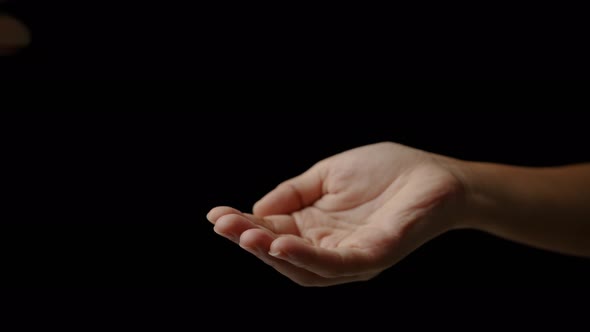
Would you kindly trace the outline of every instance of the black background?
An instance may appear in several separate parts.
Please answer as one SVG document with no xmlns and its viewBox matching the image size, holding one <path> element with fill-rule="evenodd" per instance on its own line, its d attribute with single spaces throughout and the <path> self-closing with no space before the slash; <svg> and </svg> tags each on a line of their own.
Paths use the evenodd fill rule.
<svg viewBox="0 0 590 332">
<path fill-rule="evenodd" d="M 281 181 L 298 174 L 321 159 L 356 146 L 388 140 L 460 158 L 536 166 L 555 165 L 588 160 L 584 147 L 586 123 L 575 116 L 555 115 L 514 116 L 482 112 L 466 115 L 412 111 L 310 113 L 286 110 L 268 114 L 245 112 L 235 114 L 219 111 L 199 116 L 195 111 L 175 112 L 29 114 L 14 115 L 5 120 L 4 163 L 7 167 L 5 193 L 8 212 L 5 222 L 12 231 L 5 231 L 5 258 L 12 268 L 4 275 L 19 284 L 32 286 L 227 287 L 296 287 L 287 280 L 227 241 L 216 236 L 203 216 L 215 205 L 229 205 L 248 211 L 254 202 Z M 590 271 L 588 261 L 528 248 L 473 231 L 456 231 L 436 239 L 367 286 L 392 287 L 411 285 L 447 285 L 506 286 L 586 284 Z M 241 107 L 253 109 L 254 105 L 246 101 Z"/>
<path fill-rule="evenodd" d="M 154 88 L 131 94 L 125 89 L 99 89 L 79 102 L 61 96 L 50 101 L 64 111 L 4 113 L 2 120 L 3 163 L 2 280 L 5 290 L 20 290 L 17 303 L 37 303 L 43 311 L 65 299 L 72 312 L 90 315 L 120 308 L 124 317 L 134 310 L 143 322 L 143 311 L 169 310 L 184 322 L 189 317 L 203 317 L 202 304 L 223 319 L 227 310 L 247 317 L 261 307 L 274 317 L 298 308 L 297 301 L 304 300 L 317 318 L 328 308 L 340 308 L 356 315 L 359 326 L 365 325 L 361 308 L 381 307 L 383 301 L 404 314 L 417 311 L 429 317 L 462 308 L 478 319 L 490 320 L 488 309 L 500 310 L 504 314 L 522 318 L 522 310 L 562 310 L 575 317 L 584 307 L 572 303 L 585 302 L 590 271 L 589 261 L 526 247 L 474 231 L 454 231 L 431 241 L 371 282 L 320 289 L 302 289 L 214 232 L 204 215 L 216 205 L 230 205 L 245 210 L 280 181 L 299 174 L 320 159 L 357 146 L 382 141 L 393 141 L 459 158 L 535 166 L 556 165 L 587 161 L 587 123 L 579 113 L 554 110 L 558 107 L 574 110 L 578 104 L 565 95 L 550 100 L 543 90 L 524 96 L 519 89 L 477 96 L 472 89 L 454 87 L 445 94 L 424 86 L 372 89 L 375 94 L 357 95 L 350 86 L 332 94 L 326 86 L 309 89 L 253 87 L 236 88 L 196 87 L 158 94 Z M 522 106 L 543 111 L 528 113 L 514 111 Z M 397 91 L 383 99 L 382 91 Z M 103 111 L 74 110 L 79 107 Z M 106 109 L 116 104 L 121 110 Z"/>
<path fill-rule="evenodd" d="M 168 77 L 225 79 L 230 78 L 414 78 L 584 78 L 588 76 L 587 52 L 584 43 L 587 26 L 583 9 L 537 6 L 521 8 L 517 5 L 503 6 L 484 4 L 461 5 L 455 4 L 388 3 L 379 5 L 361 4 L 309 4 L 214 1 L 169 1 L 156 3 L 128 1 L 104 2 L 10 0 L 2 7 L 22 19 L 33 31 L 33 45 L 17 58 L 1 59 L 9 64 L 1 73 L 17 77 L 50 77 L 143 78 Z"/>
<path fill-rule="evenodd" d="M 155 81 L 148 89 L 145 85 L 82 87 L 93 94 L 76 101 L 78 92 L 67 86 L 51 98 L 30 96 L 25 100 L 42 101 L 42 110 L 54 109 L 51 113 L 3 113 L 2 122 L 3 162 L 2 283 L 6 289 L 23 289 L 22 303 L 39 302 L 45 310 L 66 297 L 73 306 L 92 303 L 95 312 L 111 306 L 134 307 L 141 303 L 169 306 L 190 317 L 203 302 L 216 308 L 264 307 L 267 311 L 290 305 L 284 296 L 301 296 L 309 303 L 350 304 L 350 310 L 384 301 L 396 310 L 421 311 L 429 318 L 440 310 L 477 309 L 498 302 L 518 316 L 524 308 L 560 308 L 575 313 L 576 301 L 586 302 L 589 261 L 528 248 L 473 231 L 452 232 L 432 241 L 372 282 L 319 290 L 303 290 L 214 233 L 204 216 L 211 207 L 225 203 L 245 210 L 280 181 L 300 173 L 320 159 L 363 144 L 389 140 L 460 158 L 536 166 L 587 161 L 587 123 L 578 112 L 588 109 L 584 88 L 573 94 L 552 95 L 559 87 L 512 83 L 508 88 L 440 84 L 382 88 L 373 94 L 357 95 L 361 87 L 326 84 L 311 87 L 219 86 L 205 88 L 189 83 L 164 93 L 165 81 Z M 241 3 L 167 2 L 158 4 L 14 1 L 1 6 L 28 24 L 33 32 L 33 45 L 16 57 L 2 59 L 2 77 L 89 78 L 344 78 L 367 77 L 452 78 L 513 78 L 584 77 L 588 68 L 580 34 L 585 20 L 561 16 L 554 7 L 550 16 L 512 8 L 495 17 L 493 9 L 437 8 L 406 9 L 344 7 L 317 8 Z M 441 9 L 456 12 L 452 16 L 440 15 Z"/>
<path fill-rule="evenodd" d="M 522 82 L 495 86 L 476 84 L 409 84 L 376 88 L 373 84 L 233 85 L 149 82 L 145 78 L 420 78 L 548 78 L 588 77 L 585 26 L 585 10 L 533 7 L 482 5 L 486 8 L 395 2 L 397 8 L 383 7 L 312 5 L 178 1 L 159 2 L 39 1 L 13 0 L 1 7 L 23 20 L 33 30 L 33 45 L 16 57 L 1 58 L 0 78 L 139 78 L 143 83 L 65 86 L 54 82 L 40 87 L 47 95 L 34 92 L 32 85 L 20 103 L 37 102 L 33 107 L 8 105 L 9 89 L 1 92 L 2 213 L 0 231 L 0 300 L 9 310 L 2 311 L 2 320 L 17 317 L 18 325 L 72 326 L 77 330 L 154 327 L 164 330 L 197 330 L 213 328 L 326 330 L 387 328 L 492 330 L 550 328 L 561 331 L 587 325 L 589 261 L 533 249 L 472 231 L 452 232 L 435 239 L 371 282 L 324 289 L 302 289 L 214 233 L 204 216 L 213 205 L 228 204 L 245 210 L 280 181 L 300 173 L 320 159 L 363 144 L 389 140 L 460 158 L 536 166 L 588 161 L 588 125 L 580 113 L 588 109 L 587 88 Z"/>
</svg>

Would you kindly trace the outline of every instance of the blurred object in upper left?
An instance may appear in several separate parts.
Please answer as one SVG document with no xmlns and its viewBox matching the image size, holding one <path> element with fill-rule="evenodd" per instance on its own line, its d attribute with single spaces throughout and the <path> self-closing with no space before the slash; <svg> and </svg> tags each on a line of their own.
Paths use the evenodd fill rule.
<svg viewBox="0 0 590 332">
<path fill-rule="evenodd" d="M 28 46 L 31 40 L 30 32 L 26 26 L 18 20 L 10 16 L 4 14 L 0 14 L 0 56 L 5 55 L 11 55 Z"/>
</svg>

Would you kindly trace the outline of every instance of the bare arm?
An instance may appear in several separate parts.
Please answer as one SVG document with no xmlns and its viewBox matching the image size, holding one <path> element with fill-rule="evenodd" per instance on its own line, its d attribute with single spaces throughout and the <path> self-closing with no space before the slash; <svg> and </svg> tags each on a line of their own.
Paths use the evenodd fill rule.
<svg viewBox="0 0 590 332">
<path fill-rule="evenodd" d="M 462 161 L 387 142 L 353 149 L 321 161 L 304 173 L 279 185 L 256 204 L 252 215 L 229 207 L 217 207 L 208 214 L 216 232 L 233 241 L 297 283 L 308 286 L 326 286 L 371 279 L 403 258 L 424 243 L 449 230 L 457 228 L 473 228 L 528 245 L 573 255 L 590 257 L 590 164 L 548 168 L 531 168 Z"/>
<path fill-rule="evenodd" d="M 533 246 L 567 254 L 590 257 L 590 164 L 585 164 L 548 168 L 528 168 L 485 163 L 464 163 L 465 181 L 467 192 L 467 214 L 466 225 L 515 241 Z"/>
</svg>

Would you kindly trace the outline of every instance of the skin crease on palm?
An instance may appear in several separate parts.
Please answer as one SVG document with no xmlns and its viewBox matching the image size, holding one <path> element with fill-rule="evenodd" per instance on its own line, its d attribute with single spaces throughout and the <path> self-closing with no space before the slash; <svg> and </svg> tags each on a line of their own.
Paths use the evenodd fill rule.
<svg viewBox="0 0 590 332">
<path fill-rule="evenodd" d="M 207 215 L 217 233 L 233 241 L 298 284 L 306 286 L 327 286 L 371 279 L 403 258 L 425 242 L 459 225 L 455 207 L 463 198 L 463 185 L 451 159 L 393 143 L 380 143 L 351 150 L 319 162 L 305 173 L 280 185 L 257 203 L 251 215 L 229 207 L 216 207 Z"/>
</svg>

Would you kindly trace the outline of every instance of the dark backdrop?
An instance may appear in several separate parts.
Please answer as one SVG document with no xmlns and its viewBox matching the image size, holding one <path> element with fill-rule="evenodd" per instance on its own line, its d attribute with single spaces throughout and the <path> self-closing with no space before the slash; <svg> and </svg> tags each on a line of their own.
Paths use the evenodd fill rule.
<svg viewBox="0 0 590 332">
<path fill-rule="evenodd" d="M 580 322 L 584 315 L 590 269 L 590 261 L 529 248 L 474 231 L 454 231 L 431 241 L 371 282 L 320 289 L 302 289 L 216 234 L 204 216 L 210 208 L 224 203 L 246 210 L 277 183 L 301 172 L 320 159 L 359 145 L 388 140 L 460 158 L 534 166 L 553 165 L 587 161 L 587 126 L 582 115 L 560 111 L 540 95 L 538 100 L 553 111 L 546 114 L 471 110 L 474 104 L 483 109 L 499 101 L 507 109 L 520 107 L 499 98 L 478 97 L 475 104 L 464 98 L 450 99 L 423 92 L 392 99 L 387 107 L 367 97 L 353 101 L 347 93 L 308 99 L 309 93 L 277 96 L 274 89 L 248 95 L 227 92 L 206 101 L 197 93 L 157 95 L 154 91 L 120 100 L 102 93 L 86 100 L 97 108 L 115 104 L 128 111 L 70 111 L 2 113 L 3 212 L 0 232 L 3 296 L 13 310 L 28 313 L 36 307 L 46 322 L 68 322 L 78 319 L 92 325 L 123 319 L 130 326 L 160 324 L 164 327 L 202 328 L 206 321 L 225 326 L 276 318 L 295 328 L 309 329 L 310 319 L 326 327 L 365 328 L 371 324 L 417 327 L 438 326 L 519 326 L 523 328 L 551 323 L 560 328 Z M 563 98 L 554 101 L 565 109 L 575 109 Z M 149 106 L 162 111 L 136 111 Z M 64 101 L 69 107 L 80 105 Z"/>
<path fill-rule="evenodd" d="M 321 159 L 356 146 L 388 140 L 460 158 L 535 166 L 556 165 L 589 160 L 586 149 L 586 125 L 580 116 L 553 113 L 522 116 L 483 112 L 466 115 L 444 112 L 432 113 L 392 108 L 382 113 L 366 111 L 328 113 L 293 111 L 278 111 L 267 115 L 243 111 L 238 114 L 220 111 L 199 115 L 196 111 L 174 112 L 51 113 L 11 115 L 1 122 L 4 128 L 5 202 L 9 212 L 4 218 L 3 259 L 8 266 L 3 277 L 22 286 L 102 287 L 107 286 L 142 287 L 297 287 L 226 240 L 215 235 L 204 215 L 215 205 L 230 205 L 248 211 L 254 202 L 281 181 L 298 174 Z M 590 277 L 589 261 L 529 248 L 473 231 L 454 231 L 433 241 L 375 280 L 361 287 L 384 287 L 470 285 L 474 286 L 585 285 Z"/>
<path fill-rule="evenodd" d="M 387 3 L 378 5 L 340 4 L 336 5 L 317 3 L 309 4 L 215 1 L 168 1 L 164 2 L 128 1 L 52 1 L 8 0 L 2 7 L 24 20 L 34 30 L 32 47 L 21 54 L 20 59 L 10 59 L 8 69 L 2 69 L 4 75 L 10 72 L 19 77 L 113 77 L 260 78 L 349 78 L 353 77 L 466 78 L 585 78 L 589 74 L 583 31 L 587 30 L 583 9 L 536 6 L 523 8 L 476 4 L 471 7 L 451 4 Z"/>
</svg>

